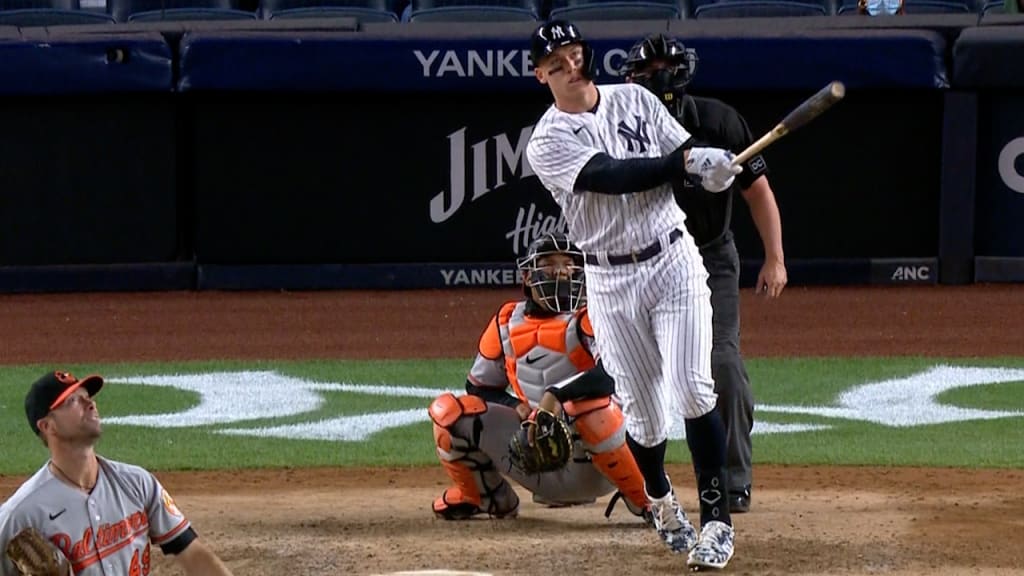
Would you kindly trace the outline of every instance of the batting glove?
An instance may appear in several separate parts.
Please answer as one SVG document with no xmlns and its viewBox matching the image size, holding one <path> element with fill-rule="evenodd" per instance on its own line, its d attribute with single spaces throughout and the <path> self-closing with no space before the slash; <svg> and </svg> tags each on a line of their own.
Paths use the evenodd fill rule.
<svg viewBox="0 0 1024 576">
<path fill-rule="evenodd" d="M 686 172 L 700 177 L 702 187 L 709 192 L 721 192 L 729 188 L 732 184 L 736 175 L 742 172 L 742 167 L 731 163 L 736 156 L 727 150 L 716 148 L 697 147 L 689 149 L 685 166 Z"/>
</svg>

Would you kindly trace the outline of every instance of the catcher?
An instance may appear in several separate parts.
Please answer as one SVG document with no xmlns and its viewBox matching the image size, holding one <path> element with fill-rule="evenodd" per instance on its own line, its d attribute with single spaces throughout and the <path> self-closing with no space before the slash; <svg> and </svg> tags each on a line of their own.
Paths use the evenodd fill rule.
<svg viewBox="0 0 1024 576">
<path fill-rule="evenodd" d="M 101 422 L 94 397 L 105 383 L 100 376 L 91 375 L 79 380 L 69 373 L 57 371 L 45 374 L 31 386 L 24 403 L 29 425 L 50 451 L 50 460 L 26 482 L 0 508 L 0 549 L 5 552 L 0 564 L 0 576 L 98 576 L 102 575 L 145 576 L 151 573 L 151 545 L 159 546 L 164 554 L 173 555 L 186 575 L 231 576 L 229 569 L 197 536 L 190 524 L 153 474 L 139 467 L 98 457 L 93 447 L 101 435 Z"/>
<path fill-rule="evenodd" d="M 606 511 L 606 517 L 621 497 L 632 513 L 646 518 L 647 503 L 642 476 L 625 442 L 623 415 L 613 396 L 614 384 L 596 360 L 595 342 L 586 309 L 583 254 L 562 234 L 548 234 L 533 242 L 518 263 L 526 299 L 505 302 L 481 335 L 476 358 L 468 375 L 465 395 L 441 394 L 427 409 L 433 422 L 437 453 L 452 483 L 433 503 L 432 510 L 441 519 L 460 520 L 483 514 L 499 517 L 516 516 L 520 500 L 503 474 L 532 492 L 534 501 L 555 507 L 593 502 L 596 498 L 615 492 Z"/>
</svg>

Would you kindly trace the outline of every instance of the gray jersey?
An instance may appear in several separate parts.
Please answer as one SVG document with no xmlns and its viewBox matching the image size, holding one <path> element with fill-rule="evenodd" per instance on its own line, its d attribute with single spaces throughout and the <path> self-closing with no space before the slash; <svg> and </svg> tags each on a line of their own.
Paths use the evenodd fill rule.
<svg viewBox="0 0 1024 576">
<path fill-rule="evenodd" d="M 26 527 L 33 526 L 61 549 L 71 562 L 76 576 L 144 576 L 150 573 L 150 546 L 164 544 L 182 534 L 190 525 L 170 496 L 153 475 L 142 468 L 97 457 L 99 469 L 96 485 L 89 494 L 68 485 L 51 472 L 49 462 L 21 486 L 0 509 L 0 549 L 4 549 L 11 538 Z M 17 570 L 6 557 L 0 562 L 0 576 L 17 576 Z"/>
</svg>

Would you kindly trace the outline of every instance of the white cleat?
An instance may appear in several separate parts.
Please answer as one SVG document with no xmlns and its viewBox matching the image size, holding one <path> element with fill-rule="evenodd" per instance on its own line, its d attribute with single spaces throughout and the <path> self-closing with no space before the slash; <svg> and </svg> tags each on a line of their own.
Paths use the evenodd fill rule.
<svg viewBox="0 0 1024 576">
<path fill-rule="evenodd" d="M 674 553 L 683 553 L 694 547 L 697 542 L 697 532 L 676 499 L 674 492 L 671 488 L 665 496 L 655 499 L 648 496 L 653 523 L 659 535 Z"/>
<path fill-rule="evenodd" d="M 695 569 L 707 568 L 724 569 L 734 554 L 734 545 L 735 533 L 733 527 L 719 521 L 710 521 L 703 527 L 699 538 L 696 544 L 690 552 L 688 558 L 688 566 Z"/>
</svg>

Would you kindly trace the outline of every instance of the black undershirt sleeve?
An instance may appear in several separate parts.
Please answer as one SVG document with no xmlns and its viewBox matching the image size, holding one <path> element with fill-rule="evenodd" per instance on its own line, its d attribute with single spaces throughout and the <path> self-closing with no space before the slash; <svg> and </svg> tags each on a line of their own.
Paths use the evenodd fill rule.
<svg viewBox="0 0 1024 576">
<path fill-rule="evenodd" d="M 591 158 L 577 176 L 573 191 L 580 192 L 585 191 L 603 194 L 618 195 L 640 192 L 654 188 L 669 181 L 674 177 L 684 172 L 683 152 L 692 146 L 692 141 L 688 141 L 668 155 L 658 158 L 644 158 L 616 159 L 604 153 L 600 153 Z"/>
<path fill-rule="evenodd" d="M 191 526 L 174 539 L 160 545 L 162 552 L 166 555 L 175 555 L 180 553 L 186 549 L 198 536 Z"/>
<path fill-rule="evenodd" d="M 467 393 L 477 396 L 490 403 L 502 404 L 507 406 L 514 407 L 518 406 L 521 402 L 518 398 L 509 394 L 502 389 L 480 387 L 467 380 L 466 385 L 466 389 Z"/>
<path fill-rule="evenodd" d="M 614 393 L 614 379 L 604 370 L 603 362 L 599 361 L 594 367 L 584 372 L 578 377 L 560 387 L 553 386 L 546 388 L 561 402 L 592 398 L 608 397 Z"/>
</svg>

